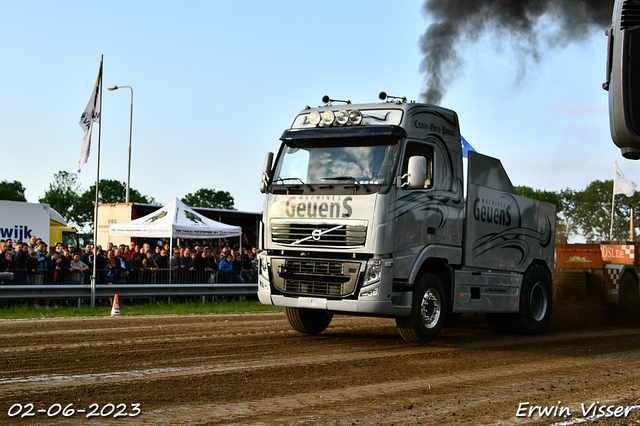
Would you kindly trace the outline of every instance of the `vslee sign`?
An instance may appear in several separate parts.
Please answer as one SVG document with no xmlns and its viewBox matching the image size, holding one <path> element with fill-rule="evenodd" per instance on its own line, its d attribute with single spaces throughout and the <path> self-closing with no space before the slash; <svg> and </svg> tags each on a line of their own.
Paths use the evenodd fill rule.
<svg viewBox="0 0 640 426">
<path fill-rule="evenodd" d="M 609 41 L 607 67 L 607 79 L 602 87 L 609 92 L 609 111 L 611 135 L 614 142 L 621 150 L 623 157 L 630 159 L 640 159 L 640 0 L 615 0 L 612 23 L 612 28 L 606 31 Z"/>
</svg>

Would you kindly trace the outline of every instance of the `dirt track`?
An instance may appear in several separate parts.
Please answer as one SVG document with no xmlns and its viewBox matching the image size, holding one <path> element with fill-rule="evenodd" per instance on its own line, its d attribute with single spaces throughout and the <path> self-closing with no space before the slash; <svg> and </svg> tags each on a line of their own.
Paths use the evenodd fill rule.
<svg viewBox="0 0 640 426">
<path fill-rule="evenodd" d="M 446 329 L 434 343 L 420 346 L 404 342 L 396 331 L 394 320 L 337 316 L 323 335 L 305 336 L 291 330 L 283 313 L 191 316 L 0 321 L 0 424 L 219 424 L 292 424 L 380 425 L 483 424 L 554 424 L 583 418 L 580 404 L 625 406 L 640 404 L 640 327 L 596 326 L 598 314 L 570 311 L 555 315 L 550 332 L 540 336 L 510 336 L 490 332 L 480 316 L 464 318 L 460 328 Z M 535 406 L 570 410 L 572 416 L 549 416 L 541 419 L 537 411 L 530 416 L 516 417 L 517 409 Z M 59 406 L 87 409 L 86 413 L 52 417 L 38 410 L 55 412 Z M 595 424 L 637 424 L 638 410 L 625 418 L 602 420 Z M 98 416 L 101 409 L 107 415 L 111 409 L 113 403 L 117 411 L 133 414 L 137 403 L 141 413 L 135 417 Z M 33 402 L 33 417 L 8 416 L 11 408 L 14 414 L 27 412 Z M 97 418 L 86 419 L 91 409 L 97 411 Z"/>
</svg>

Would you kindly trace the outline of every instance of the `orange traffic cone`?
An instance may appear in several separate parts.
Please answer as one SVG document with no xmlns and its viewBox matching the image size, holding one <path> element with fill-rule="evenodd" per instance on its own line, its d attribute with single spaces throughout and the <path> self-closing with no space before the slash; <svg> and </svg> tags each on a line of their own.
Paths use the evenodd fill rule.
<svg viewBox="0 0 640 426">
<path fill-rule="evenodd" d="M 115 295 L 112 307 L 111 314 L 112 317 L 119 317 L 120 315 L 119 305 L 118 296 L 116 293 Z"/>
</svg>

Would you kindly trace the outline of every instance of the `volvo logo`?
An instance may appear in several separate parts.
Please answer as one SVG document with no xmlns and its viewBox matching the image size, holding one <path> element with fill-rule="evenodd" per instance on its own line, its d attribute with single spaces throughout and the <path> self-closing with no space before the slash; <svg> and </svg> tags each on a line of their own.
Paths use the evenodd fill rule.
<svg viewBox="0 0 640 426">
<path fill-rule="evenodd" d="M 292 243 L 292 245 L 296 245 L 308 240 L 312 239 L 315 241 L 319 241 L 322 235 L 332 232 L 338 229 L 340 229 L 346 226 L 347 225 L 339 225 L 328 229 L 323 231 L 323 230 L 318 228 L 313 230 L 310 236 L 300 239 Z"/>
</svg>

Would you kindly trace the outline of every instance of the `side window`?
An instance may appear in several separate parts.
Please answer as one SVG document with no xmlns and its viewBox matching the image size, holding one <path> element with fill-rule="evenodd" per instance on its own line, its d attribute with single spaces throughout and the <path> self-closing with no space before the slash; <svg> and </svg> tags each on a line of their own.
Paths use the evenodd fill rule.
<svg viewBox="0 0 640 426">
<path fill-rule="evenodd" d="M 427 189 L 433 187 L 433 148 L 429 145 L 423 143 L 413 142 L 408 142 L 405 149 L 402 166 L 402 176 L 406 175 L 408 171 L 408 162 L 410 157 L 415 156 L 420 156 L 425 157 L 427 164 L 427 177 L 422 189 Z"/>
</svg>

